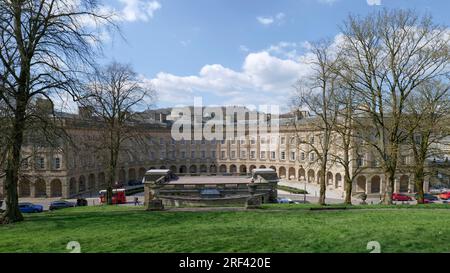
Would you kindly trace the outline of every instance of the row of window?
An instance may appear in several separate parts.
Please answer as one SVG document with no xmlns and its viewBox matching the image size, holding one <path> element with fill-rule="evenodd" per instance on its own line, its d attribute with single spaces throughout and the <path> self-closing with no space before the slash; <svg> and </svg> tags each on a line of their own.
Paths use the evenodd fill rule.
<svg viewBox="0 0 450 273">
<path fill-rule="evenodd" d="M 45 157 L 41 156 L 35 158 L 35 168 L 41 170 L 47 169 L 46 168 L 46 161 Z M 59 157 L 56 157 L 52 158 L 52 169 L 61 169 L 61 158 Z M 22 166 L 24 169 L 28 169 L 29 168 L 29 164 L 28 160 L 24 160 Z"/>
<path fill-rule="evenodd" d="M 286 143 L 286 137 L 281 137 L 279 142 L 278 143 L 277 138 L 273 137 L 261 137 L 260 140 L 260 144 L 278 144 L 285 145 Z M 213 145 L 214 145 L 218 142 L 215 140 L 209 141 L 209 142 L 205 140 L 198 141 L 200 140 L 189 140 L 191 141 L 184 140 L 180 140 L 179 143 L 182 145 L 190 144 L 192 145 L 201 144 L 205 144 L 209 143 Z M 248 139 L 242 139 L 238 141 L 236 140 L 229 140 L 229 142 L 233 145 L 234 145 L 239 142 L 242 146 L 248 143 Z M 291 137 L 289 142 L 292 146 L 296 144 L 296 139 L 295 137 Z M 249 144 L 255 145 L 257 141 L 255 137 L 251 137 L 249 142 L 251 143 Z M 165 145 L 167 141 L 163 138 L 160 138 L 159 143 L 161 145 Z M 309 138 L 309 143 L 313 144 L 315 140 L 314 136 L 313 136 Z M 171 139 L 168 143 L 173 144 L 171 145 L 176 145 L 177 141 L 173 139 Z M 223 140 L 219 143 L 223 144 L 226 144 L 228 140 Z M 304 140 L 300 140 L 299 143 L 304 143 Z"/>
<path fill-rule="evenodd" d="M 260 151 L 259 155 L 259 159 L 264 160 L 268 158 L 272 160 L 276 160 L 276 152 L 274 151 Z M 296 152 L 292 151 L 290 151 L 288 157 L 289 155 L 289 160 L 294 161 L 298 158 Z M 314 152 L 310 152 L 308 157 L 309 161 L 313 162 L 317 159 Z M 280 153 L 280 160 L 286 160 L 287 156 L 287 152 L 283 151 L 281 152 Z M 301 151 L 299 159 L 300 161 L 304 161 L 308 158 L 306 158 L 306 153 Z M 256 159 L 256 151 L 250 151 L 250 159 Z M 240 158 L 242 159 L 246 159 L 247 155 L 246 151 L 241 151 Z M 236 151 L 231 151 L 230 155 L 230 159 L 236 159 Z M 221 151 L 221 159 L 226 159 L 227 155 L 226 151 Z"/>
</svg>

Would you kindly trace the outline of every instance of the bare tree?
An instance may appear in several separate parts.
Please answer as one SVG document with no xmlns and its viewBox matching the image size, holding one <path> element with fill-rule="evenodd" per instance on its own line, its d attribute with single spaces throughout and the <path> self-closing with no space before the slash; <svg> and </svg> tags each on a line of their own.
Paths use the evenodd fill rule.
<svg viewBox="0 0 450 273">
<path fill-rule="evenodd" d="M 358 119 L 362 128 L 371 128 L 368 133 L 363 135 L 367 143 L 378 155 L 381 160 L 381 166 L 385 174 L 385 193 L 383 203 L 392 205 L 392 197 L 397 169 L 400 145 L 407 136 L 401 125 L 406 120 L 405 109 L 406 102 L 412 91 L 423 83 L 448 73 L 449 55 L 449 37 L 447 27 L 434 24 L 430 16 L 419 16 L 415 12 L 407 10 L 389 10 L 385 9 L 362 18 L 350 15 L 342 26 L 344 60 L 340 65 L 339 76 L 357 95 L 360 102 L 358 110 L 365 114 L 365 118 Z"/>
<path fill-rule="evenodd" d="M 351 205 L 352 203 L 353 183 L 355 179 L 365 167 L 361 164 L 360 159 L 363 155 L 365 147 L 357 136 L 358 129 L 355 125 L 357 103 L 354 92 L 350 89 L 340 86 L 333 95 L 332 99 L 333 103 L 337 109 L 335 122 L 333 124 L 333 130 L 338 138 L 334 141 L 335 149 L 330 154 L 331 158 L 344 169 L 344 181 L 345 199 L 344 203 Z M 339 70 L 338 66 L 335 67 Z"/>
<path fill-rule="evenodd" d="M 0 2 L 0 71 L 3 88 L 0 94 L 1 100 L 6 106 L 10 121 L 6 136 L 7 142 L 5 165 L 5 196 L 6 210 L 0 218 L 0 223 L 10 223 L 24 220 L 18 208 L 18 198 L 17 189 L 18 177 L 21 161 L 21 151 L 27 126 L 32 117 L 39 118 L 30 114 L 30 104 L 34 99 L 39 97 L 53 100 L 57 94 L 66 93 L 76 98 L 83 74 L 92 63 L 97 50 L 98 38 L 97 28 L 93 28 L 91 23 L 110 24 L 112 15 L 99 15 L 96 0 L 82 0 L 78 1 L 66 0 L 5 0 Z"/>
<path fill-rule="evenodd" d="M 127 152 L 127 147 L 132 145 L 126 145 L 133 141 L 134 145 L 139 144 L 146 145 L 142 138 L 141 128 L 135 124 L 136 120 L 137 110 L 142 110 L 152 104 L 156 98 L 154 89 L 150 86 L 143 83 L 129 65 L 125 65 L 114 62 L 109 65 L 98 69 L 96 74 L 92 76 L 86 88 L 87 92 L 84 99 L 80 101 L 84 107 L 88 107 L 89 111 L 92 111 L 93 118 L 97 118 L 100 122 L 101 140 L 95 143 L 94 148 L 102 157 L 106 166 L 107 172 L 107 200 L 108 204 L 112 204 L 113 187 L 117 176 L 119 160 L 121 155 Z"/>
<path fill-rule="evenodd" d="M 423 204 L 424 200 L 424 181 L 426 177 L 432 174 L 431 164 L 427 162 L 436 158 L 442 157 L 444 152 L 442 148 L 443 140 L 450 136 L 450 129 L 447 123 L 450 112 L 450 87 L 448 83 L 437 81 L 431 81 L 420 86 L 416 91 L 411 94 L 406 103 L 406 112 L 408 116 L 404 125 L 408 135 L 406 142 L 411 151 L 413 161 L 412 168 L 414 175 L 414 182 L 418 192 L 418 203 Z"/>
<path fill-rule="evenodd" d="M 317 157 L 314 162 L 320 165 L 320 186 L 319 205 L 326 205 L 326 180 L 328 167 L 331 163 L 330 152 L 333 139 L 333 128 L 337 116 L 333 101 L 334 95 L 337 85 L 336 77 L 333 66 L 336 59 L 330 50 L 330 41 L 325 41 L 314 44 L 312 49 L 315 59 L 312 64 L 314 72 L 307 81 L 300 81 L 296 84 L 297 93 L 293 100 L 294 106 L 298 108 L 304 108 L 312 112 L 313 116 L 317 119 L 312 126 L 313 136 L 309 139 L 305 139 L 299 135 L 297 137 L 297 143 L 302 146 L 306 144 L 309 148 L 307 152 L 312 151 Z M 295 121 L 294 126 L 298 125 Z M 300 131 L 296 129 L 297 134 Z"/>
</svg>

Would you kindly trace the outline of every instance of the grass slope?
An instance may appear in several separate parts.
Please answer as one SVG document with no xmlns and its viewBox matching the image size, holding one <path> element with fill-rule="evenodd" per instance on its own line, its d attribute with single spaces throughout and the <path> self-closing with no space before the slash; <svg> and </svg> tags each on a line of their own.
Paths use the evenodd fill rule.
<svg viewBox="0 0 450 273">
<path fill-rule="evenodd" d="M 147 212 L 142 209 L 119 207 L 99 207 L 77 208 L 55 212 L 25 216 L 27 221 L 9 226 L 0 226 L 0 252 L 68 252 L 65 247 L 69 241 L 78 241 L 81 245 L 81 252 L 368 252 L 365 247 L 369 241 L 380 241 L 383 252 L 450 252 L 450 209 L 391 209 L 369 210 L 317 211 L 286 209 L 278 205 L 257 211 L 199 212 Z"/>
</svg>

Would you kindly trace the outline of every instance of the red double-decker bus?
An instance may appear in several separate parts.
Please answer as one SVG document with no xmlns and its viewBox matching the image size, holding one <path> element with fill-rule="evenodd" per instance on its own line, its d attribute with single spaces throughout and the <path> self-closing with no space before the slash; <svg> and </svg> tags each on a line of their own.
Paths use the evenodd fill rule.
<svg viewBox="0 0 450 273">
<path fill-rule="evenodd" d="M 126 198 L 126 194 L 125 189 L 113 189 L 113 193 L 112 202 L 114 204 L 124 204 L 127 202 Z M 107 197 L 106 199 L 107 191 L 105 190 L 103 190 L 99 192 L 99 194 L 100 202 L 104 204 L 107 203 Z"/>
</svg>

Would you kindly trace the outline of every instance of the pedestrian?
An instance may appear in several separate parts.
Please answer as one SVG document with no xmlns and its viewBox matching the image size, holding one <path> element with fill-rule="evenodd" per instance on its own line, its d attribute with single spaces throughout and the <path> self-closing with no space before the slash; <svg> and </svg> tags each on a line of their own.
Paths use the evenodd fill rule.
<svg viewBox="0 0 450 273">
<path fill-rule="evenodd" d="M 134 200 L 134 205 L 137 206 L 139 205 L 139 201 L 138 197 L 135 197 Z"/>
</svg>

